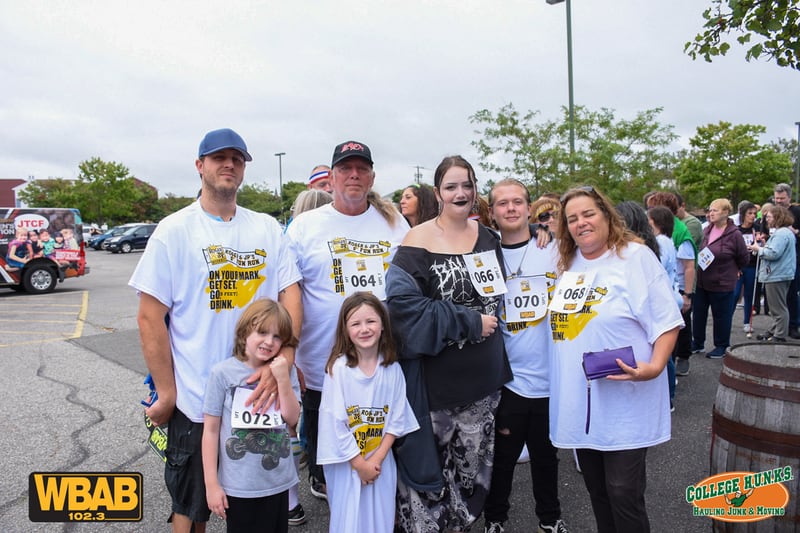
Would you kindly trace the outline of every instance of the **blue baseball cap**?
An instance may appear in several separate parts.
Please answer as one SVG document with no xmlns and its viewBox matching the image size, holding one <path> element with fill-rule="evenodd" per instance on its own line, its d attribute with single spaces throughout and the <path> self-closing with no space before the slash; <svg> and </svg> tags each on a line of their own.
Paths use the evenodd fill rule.
<svg viewBox="0 0 800 533">
<path fill-rule="evenodd" d="M 199 145 L 198 157 L 201 158 L 209 154 L 217 152 L 224 149 L 234 149 L 240 152 L 246 161 L 252 161 L 252 156 L 248 153 L 246 145 L 241 136 L 231 129 L 225 128 L 208 132 Z"/>
</svg>

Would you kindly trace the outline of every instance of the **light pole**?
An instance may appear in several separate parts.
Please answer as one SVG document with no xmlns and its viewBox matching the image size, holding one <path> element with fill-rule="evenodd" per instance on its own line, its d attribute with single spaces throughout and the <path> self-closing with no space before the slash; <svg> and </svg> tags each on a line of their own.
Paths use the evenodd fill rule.
<svg viewBox="0 0 800 533">
<path fill-rule="evenodd" d="M 571 16 L 571 0 L 546 0 L 547 4 L 554 5 L 566 1 L 566 21 L 567 41 L 568 63 L 568 83 L 569 105 L 570 151 L 570 176 L 574 179 L 575 169 L 575 164 L 574 160 L 575 150 L 575 128 L 574 105 L 573 78 L 573 62 L 572 39 Z"/>
<path fill-rule="evenodd" d="M 795 197 L 795 202 L 800 202 L 800 122 L 795 122 L 795 124 L 798 128 L 798 143 L 796 156 L 795 169 L 795 181 L 794 185 Z"/>
<path fill-rule="evenodd" d="M 283 218 L 283 206 L 282 183 L 282 158 L 285 154 L 285 152 L 280 152 L 274 154 L 279 160 L 279 188 L 280 210 L 280 217 Z"/>
</svg>

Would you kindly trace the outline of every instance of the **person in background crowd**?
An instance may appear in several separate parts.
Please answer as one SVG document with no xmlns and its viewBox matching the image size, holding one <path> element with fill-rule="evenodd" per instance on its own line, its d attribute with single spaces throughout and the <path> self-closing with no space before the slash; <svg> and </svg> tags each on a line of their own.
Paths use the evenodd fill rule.
<svg viewBox="0 0 800 533">
<path fill-rule="evenodd" d="M 530 205 L 530 218 L 529 222 L 533 224 L 541 224 L 547 227 L 553 234 L 557 234 L 558 230 L 558 226 L 560 203 L 556 200 L 549 198 L 541 198 Z"/>
<path fill-rule="evenodd" d="M 697 284 L 694 300 L 693 331 L 693 352 L 698 353 L 704 349 L 708 311 L 710 306 L 713 320 L 713 336 L 714 348 L 705 355 L 709 358 L 716 359 L 724 357 L 730 344 L 730 336 L 734 306 L 733 295 L 740 270 L 749 263 L 749 252 L 740 233 L 729 217 L 732 207 L 727 199 L 722 198 L 712 201 L 708 210 L 708 220 L 709 224 L 706 228 L 698 257 Z"/>
<path fill-rule="evenodd" d="M 776 205 L 787 208 L 795 220 L 789 228 L 795 236 L 795 256 L 796 262 L 795 275 L 788 289 L 787 298 L 787 304 L 789 311 L 789 337 L 796 339 L 800 339 L 800 296 L 797 291 L 800 291 L 800 205 L 795 204 L 791 204 L 791 187 L 785 183 L 779 183 L 773 189 L 773 198 Z"/>
<path fill-rule="evenodd" d="M 470 217 L 477 198 L 477 183 L 473 167 L 461 156 L 449 156 L 439 164 L 434 175 L 434 190 L 441 207 L 437 217 L 412 228 L 397 253 L 387 273 L 388 308 L 402 347 L 400 357 L 406 378 L 408 396 L 422 429 L 408 436 L 395 450 L 398 461 L 398 525 L 402 531 L 466 531 L 481 514 L 490 485 L 494 455 L 494 417 L 500 398 L 500 388 L 512 378 L 497 319 L 504 283 L 503 262 L 499 239 L 494 232 Z"/>
<path fill-rule="evenodd" d="M 310 177 L 308 178 L 307 189 L 323 190 L 328 193 L 332 193 L 331 172 L 331 168 L 326 165 L 319 165 L 312 169 Z"/>
<path fill-rule="evenodd" d="M 654 254 L 628 229 L 608 199 L 594 188 L 586 186 L 569 190 L 563 197 L 558 244 L 558 281 L 549 314 L 553 343 L 550 408 L 550 434 L 554 445 L 560 448 L 576 448 L 579 461 L 599 532 L 626 532 L 649 533 L 650 527 L 645 501 L 646 457 L 649 448 L 670 439 L 670 416 L 666 366 L 682 323 L 680 313 L 675 305 L 665 305 L 673 296 L 666 272 Z M 599 358 L 607 350 L 632 353 L 636 366 L 629 366 L 619 358 L 613 359 L 619 368 L 617 374 L 587 382 L 582 366 L 583 356 Z"/>
<path fill-rule="evenodd" d="M 769 229 L 766 220 L 766 213 L 775 205 L 768 201 L 759 208 L 755 224 L 755 228 L 757 239 L 763 243 L 769 238 Z M 758 276 L 756 271 L 755 292 L 753 305 L 754 309 L 753 313 L 757 315 L 762 313 L 762 299 L 763 301 L 763 311 L 764 315 L 769 315 L 769 303 L 762 283 L 758 281 Z"/>
<path fill-rule="evenodd" d="M 414 183 L 403 190 L 399 204 L 401 215 L 402 213 L 411 228 L 433 218 L 437 215 L 437 202 L 432 188 L 427 185 Z"/>
<path fill-rule="evenodd" d="M 698 255 L 698 246 L 691 233 L 677 215 L 679 211 L 678 199 L 674 194 L 666 192 L 652 192 L 646 198 L 646 205 L 648 209 L 659 205 L 669 208 L 675 220 L 672 235 L 678 258 L 677 280 L 684 302 L 682 309 L 682 315 L 685 325 L 679 332 L 673 356 L 675 363 L 675 372 L 677 376 L 685 376 L 689 374 L 690 368 L 690 358 L 692 354 L 692 317 L 696 275 L 696 262 Z"/>
<path fill-rule="evenodd" d="M 484 198 L 478 195 L 469 218 L 477 221 L 488 228 L 495 229 L 493 221 L 491 217 L 488 201 Z"/>
<path fill-rule="evenodd" d="M 795 275 L 796 263 L 794 255 L 794 235 L 790 228 L 795 219 L 788 209 L 782 206 L 774 206 L 765 215 L 769 228 L 775 230 L 764 245 L 760 246 L 757 242 L 750 245 L 750 250 L 759 255 L 760 261 L 758 276 L 760 281 L 764 283 L 765 289 L 771 303 L 771 314 L 773 322 L 765 334 L 756 336 L 760 340 L 765 340 L 771 342 L 786 342 L 787 335 L 789 330 L 789 310 L 786 304 L 787 300 L 786 294 Z"/>
<path fill-rule="evenodd" d="M 549 437 L 550 357 L 550 332 L 546 311 L 555 277 L 556 247 L 553 240 L 545 249 L 537 246 L 536 231 L 529 225 L 527 214 L 531 212 L 530 193 L 523 183 L 514 179 L 504 179 L 494 185 L 489 197 L 492 216 L 501 234 L 501 242 L 509 292 L 504 296 L 504 307 L 499 324 L 514 379 L 503 387 L 496 417 L 494 462 L 491 485 L 485 508 L 486 533 L 503 533 L 510 506 L 509 501 L 517 459 L 525 444 L 530 451 L 530 470 L 536 517 L 539 521 L 538 533 L 567 533 L 567 527 L 561 519 L 561 507 L 558 492 L 558 457 Z"/>
<path fill-rule="evenodd" d="M 692 236 L 696 247 L 698 247 L 702 241 L 702 224 L 699 219 L 687 212 L 685 202 L 682 196 L 678 192 L 673 192 L 678 204 L 677 210 L 675 214 L 681 222 L 682 221 Z"/>
<path fill-rule="evenodd" d="M 659 258 L 667 273 L 673 288 L 673 295 L 679 310 L 683 313 L 684 309 L 690 307 L 683 295 L 678 280 L 678 265 L 677 252 L 671 238 L 674 225 L 674 217 L 668 208 L 661 206 L 656 206 L 647 211 L 648 222 L 653 229 L 660 252 Z M 676 387 L 675 351 L 667 364 L 670 396 L 670 410 L 674 411 L 674 400 Z"/>
<path fill-rule="evenodd" d="M 168 424 L 168 441 L 166 453 L 165 482 L 172 498 L 172 532 L 203 533 L 210 514 L 206 499 L 201 452 L 204 393 L 211 367 L 232 355 L 236 323 L 250 302 L 263 297 L 279 301 L 288 311 L 293 321 L 294 335 L 298 336 L 302 313 L 298 273 L 283 239 L 281 227 L 271 216 L 246 209 L 236 204 L 237 191 L 243 182 L 246 162 L 252 160 L 242 137 L 229 128 L 208 132 L 200 143 L 195 167 L 201 178 L 202 194 L 197 201 L 163 219 L 154 232 L 129 282 L 139 295 L 138 322 L 143 355 L 159 397 L 145 412 L 156 425 Z M 266 364 L 250 377 L 251 382 L 261 377 L 260 385 L 247 401 L 255 400 L 258 407 L 271 405 L 270 395 L 278 389 L 269 368 Z M 231 279 L 247 285 L 250 290 L 228 293 L 223 290 L 223 281 Z M 285 345 L 280 352 L 290 364 L 294 359 L 294 348 Z M 240 258 L 249 258 L 245 265 Z"/>
<path fill-rule="evenodd" d="M 326 362 L 333 346 L 338 314 L 344 299 L 352 293 L 368 290 L 381 299 L 385 298 L 385 269 L 408 230 L 408 225 L 397 210 L 372 190 L 376 178 L 370 149 L 366 144 L 356 141 L 347 141 L 334 147 L 331 165 L 334 202 L 306 212 L 294 220 L 285 233 L 302 277 L 304 314 L 296 361 L 305 381 L 302 418 L 307 440 L 308 466 L 310 491 L 316 498 L 327 499 L 323 468 L 317 464 L 318 420 Z"/>
<path fill-rule="evenodd" d="M 752 326 L 750 321 L 752 314 L 756 275 L 756 267 L 757 259 L 756 254 L 751 254 L 749 263 L 742 268 L 741 275 L 737 281 L 734 291 L 733 301 L 735 306 L 741 296 L 743 299 L 743 327 L 749 338 L 752 334 Z M 756 230 L 755 223 L 757 210 L 755 205 L 751 202 L 747 201 L 741 201 L 739 207 L 739 218 L 740 222 L 738 228 L 744 239 L 745 243 L 748 247 L 756 242 Z"/>
</svg>

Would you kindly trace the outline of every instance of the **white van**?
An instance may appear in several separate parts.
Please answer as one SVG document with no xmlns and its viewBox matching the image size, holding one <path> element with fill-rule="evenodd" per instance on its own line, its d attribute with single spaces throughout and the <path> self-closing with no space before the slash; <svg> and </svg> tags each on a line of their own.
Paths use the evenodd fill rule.
<svg viewBox="0 0 800 533">
<path fill-rule="evenodd" d="M 77 209 L 53 208 L 0 208 L 0 286 L 31 293 L 45 293 L 53 290 L 58 282 L 70 277 L 76 277 L 89 273 L 89 268 L 86 264 L 84 243 L 80 213 Z"/>
</svg>

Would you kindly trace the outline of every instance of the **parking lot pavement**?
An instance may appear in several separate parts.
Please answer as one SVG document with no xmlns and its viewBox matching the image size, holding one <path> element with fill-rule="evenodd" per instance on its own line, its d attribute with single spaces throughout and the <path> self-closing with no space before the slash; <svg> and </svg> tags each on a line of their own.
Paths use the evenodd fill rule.
<svg viewBox="0 0 800 533">
<path fill-rule="evenodd" d="M 3 308 L 29 312 L 27 318 L 54 322 L 0 322 L 0 358 L 3 362 L 0 384 L 4 391 L 0 404 L 4 430 L 0 435 L 0 452 L 6 472 L 0 479 L 0 528 L 3 532 L 98 531 L 153 532 L 168 531 L 169 498 L 163 484 L 163 463 L 148 449 L 139 400 L 145 396 L 144 371 L 135 323 L 137 301 L 134 292 L 125 286 L 140 254 L 115 255 L 89 251 L 92 275 L 68 281 L 51 295 L 28 297 L 11 293 L 0 293 Z M 653 532 L 705 532 L 710 530 L 710 519 L 694 517 L 685 499 L 686 487 L 708 477 L 711 440 L 711 413 L 723 360 L 710 360 L 699 354 L 693 356 L 690 375 L 679 378 L 671 441 L 648 451 L 647 503 Z M 35 471 L 71 471 L 75 472 L 130 471 L 143 473 L 143 518 L 142 522 L 66 525 L 28 521 L 28 475 Z M 594 532 L 594 522 L 585 488 L 568 449 L 561 451 L 560 487 L 563 516 L 572 532 Z M 536 524 L 528 464 L 517 466 L 507 532 L 534 532 Z M 290 529 L 299 533 L 320 533 L 328 530 L 326 503 L 310 495 L 303 470 L 301 474 L 301 501 L 309 518 L 308 524 Z M 747 342 L 741 327 L 741 310 L 735 312 L 732 344 Z M 767 329 L 768 317 L 755 316 L 756 333 Z M 86 292 L 88 297 L 79 338 L 75 334 Z M 208 532 L 224 532 L 224 523 L 213 517 Z M 789 496 L 798 497 L 797 478 Z M 647 417 L 647 406 L 630 406 L 639 410 Z M 481 518 L 472 531 L 483 530 Z M 48 311 L 67 314 L 33 314 Z"/>
</svg>

